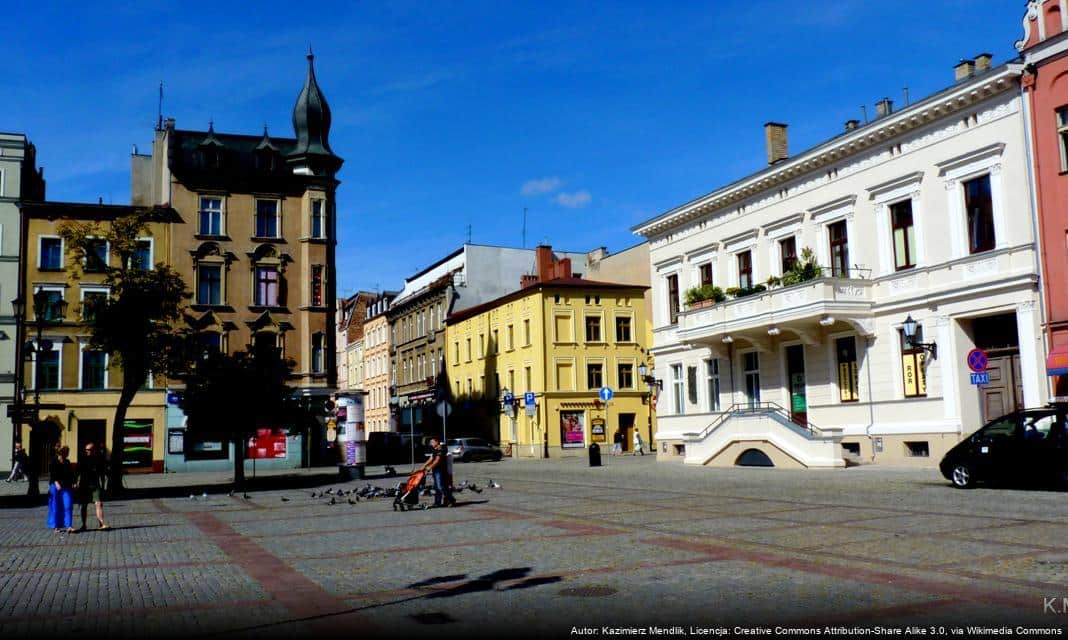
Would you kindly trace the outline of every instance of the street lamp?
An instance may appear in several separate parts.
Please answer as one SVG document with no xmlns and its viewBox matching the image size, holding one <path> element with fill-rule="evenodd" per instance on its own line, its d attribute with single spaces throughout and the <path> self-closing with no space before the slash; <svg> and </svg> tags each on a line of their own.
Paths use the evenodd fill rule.
<svg viewBox="0 0 1068 640">
<path fill-rule="evenodd" d="M 931 343 L 917 342 L 918 323 L 909 314 L 903 324 L 903 330 L 906 343 L 910 348 L 920 348 L 924 349 L 930 353 L 932 357 L 937 358 L 937 345 L 931 341 Z"/>
<path fill-rule="evenodd" d="M 648 400 L 649 410 L 648 415 L 647 430 L 649 438 L 650 448 L 654 451 L 653 447 L 655 446 L 651 423 L 653 408 L 653 399 L 654 389 L 658 390 L 662 390 L 662 381 L 653 376 L 645 363 L 641 363 L 638 368 L 639 376 L 644 384 L 646 384 L 648 389 Z"/>
<path fill-rule="evenodd" d="M 13 418 L 20 426 L 24 421 L 24 388 L 23 366 L 28 354 L 33 354 L 35 363 L 34 372 L 34 404 L 31 421 L 31 435 L 29 451 L 30 464 L 27 470 L 28 482 L 27 495 L 34 496 L 39 495 L 37 460 L 37 452 L 33 446 L 34 440 L 32 433 L 39 425 L 41 379 L 43 370 L 41 363 L 40 354 L 53 348 L 51 342 L 43 339 L 43 329 L 46 321 L 62 321 L 66 312 L 67 304 L 62 298 L 52 299 L 49 291 L 39 289 L 33 293 L 33 306 L 36 335 L 36 342 L 23 344 L 26 308 L 25 300 L 21 297 L 11 301 L 17 324 L 17 360 L 20 364 L 17 373 Z"/>
</svg>

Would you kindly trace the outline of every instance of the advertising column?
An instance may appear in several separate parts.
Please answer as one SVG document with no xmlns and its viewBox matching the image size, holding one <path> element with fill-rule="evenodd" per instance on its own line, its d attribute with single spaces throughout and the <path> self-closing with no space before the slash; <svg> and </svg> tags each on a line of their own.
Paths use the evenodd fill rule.
<svg viewBox="0 0 1068 640">
<path fill-rule="evenodd" d="M 337 401 L 337 438 L 342 448 L 343 462 L 340 469 L 342 477 L 348 479 L 363 479 L 366 462 L 366 447 L 364 417 L 364 404 L 362 395 L 339 397 Z"/>
</svg>

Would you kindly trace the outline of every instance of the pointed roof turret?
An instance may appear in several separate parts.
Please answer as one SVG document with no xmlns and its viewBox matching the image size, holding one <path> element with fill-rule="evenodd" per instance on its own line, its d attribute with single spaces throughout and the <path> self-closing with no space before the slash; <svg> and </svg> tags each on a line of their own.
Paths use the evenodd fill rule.
<svg viewBox="0 0 1068 640">
<path fill-rule="evenodd" d="M 265 123 L 264 128 L 263 137 L 254 150 L 261 151 L 265 150 L 272 151 L 277 151 L 278 149 L 271 141 L 268 132 L 267 126 Z"/>
<path fill-rule="evenodd" d="M 200 146 L 211 146 L 223 147 L 227 146 L 216 137 L 213 126 L 213 120 L 209 120 L 209 127 L 206 138 L 200 143 Z"/>
<path fill-rule="evenodd" d="M 307 55 L 308 65 L 308 75 L 304 86 L 297 99 L 293 112 L 293 125 L 298 143 L 292 154 L 334 155 L 328 143 L 331 116 L 329 107 L 316 81 L 313 62 L 314 56 L 310 49 Z"/>
</svg>

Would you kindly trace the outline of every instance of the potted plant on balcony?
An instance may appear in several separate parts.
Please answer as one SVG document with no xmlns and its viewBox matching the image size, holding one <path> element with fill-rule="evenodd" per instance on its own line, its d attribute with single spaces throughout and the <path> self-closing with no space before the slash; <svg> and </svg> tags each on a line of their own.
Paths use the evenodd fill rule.
<svg viewBox="0 0 1068 640">
<path fill-rule="evenodd" d="M 725 300 L 726 296 L 721 288 L 709 284 L 689 288 L 685 293 L 685 301 L 688 307 L 695 309 L 721 302 Z"/>
<path fill-rule="evenodd" d="M 782 286 L 789 286 L 822 277 L 824 268 L 816 263 L 815 255 L 812 249 L 808 247 L 804 247 L 801 252 L 800 259 L 794 262 L 789 271 L 783 274 L 781 281 Z"/>
</svg>

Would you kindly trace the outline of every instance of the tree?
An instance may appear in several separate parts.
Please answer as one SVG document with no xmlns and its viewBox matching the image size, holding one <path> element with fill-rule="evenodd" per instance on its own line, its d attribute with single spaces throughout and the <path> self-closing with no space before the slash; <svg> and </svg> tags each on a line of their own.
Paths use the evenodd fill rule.
<svg viewBox="0 0 1068 640">
<path fill-rule="evenodd" d="M 58 225 L 59 233 L 65 242 L 71 280 L 78 280 L 87 272 L 103 274 L 103 282 L 110 289 L 109 296 L 87 297 L 80 310 L 91 332 L 89 348 L 107 352 L 122 370 L 122 385 L 113 420 L 111 464 L 108 481 L 109 491 L 116 493 L 122 489 L 123 426 L 127 411 L 135 396 L 151 375 L 170 375 L 181 360 L 173 355 L 179 335 L 175 327 L 182 314 L 183 302 L 191 296 L 181 276 L 166 264 L 147 265 L 136 259 L 139 240 L 150 234 L 149 223 L 160 219 L 162 210 L 155 208 L 138 208 L 131 214 L 118 217 L 102 228 L 98 223 L 68 220 Z M 100 259 L 100 241 L 107 241 L 112 258 L 109 262 Z"/>
<path fill-rule="evenodd" d="M 292 424 L 299 414 L 286 383 L 296 362 L 281 357 L 280 350 L 274 347 L 255 345 L 242 352 L 228 354 L 212 351 L 201 352 L 184 377 L 186 386 L 179 403 L 187 416 L 187 430 L 214 433 L 225 433 L 234 444 L 234 479 L 236 488 L 242 488 L 244 481 L 244 449 L 248 439 L 259 427 L 276 427 L 282 424 Z M 192 346 L 197 344 L 193 335 Z M 197 346 L 190 349 L 195 353 Z"/>
</svg>

